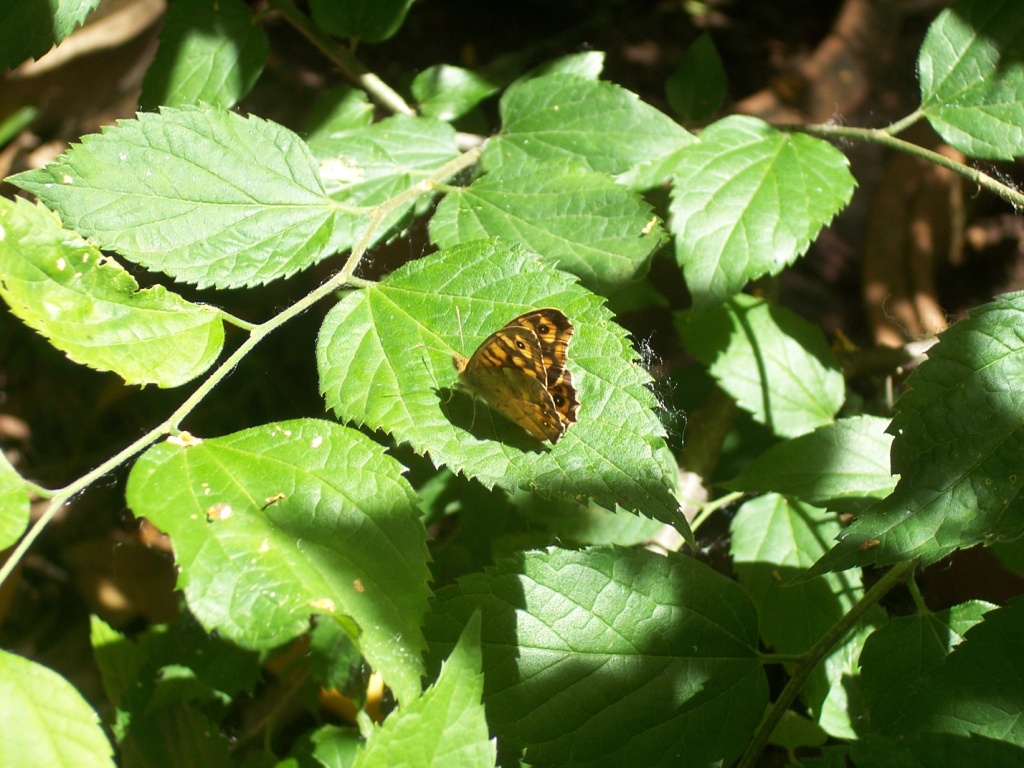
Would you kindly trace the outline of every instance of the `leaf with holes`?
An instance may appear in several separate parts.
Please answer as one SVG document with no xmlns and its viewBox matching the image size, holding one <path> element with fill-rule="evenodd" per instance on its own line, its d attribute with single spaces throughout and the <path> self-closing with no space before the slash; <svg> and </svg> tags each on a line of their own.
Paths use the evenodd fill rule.
<svg viewBox="0 0 1024 768">
<path fill-rule="evenodd" d="M 420 626 L 428 599 L 426 533 L 415 505 L 415 495 L 401 475 L 402 467 L 365 436 L 323 420 L 300 420 L 271 424 L 208 440 L 173 438 L 148 450 L 133 467 L 126 490 L 131 509 L 171 535 L 182 588 L 192 611 L 208 631 L 215 631 L 248 649 L 271 649 L 307 631 L 313 613 L 335 617 L 403 702 L 420 694 L 422 636 Z"/>
</svg>

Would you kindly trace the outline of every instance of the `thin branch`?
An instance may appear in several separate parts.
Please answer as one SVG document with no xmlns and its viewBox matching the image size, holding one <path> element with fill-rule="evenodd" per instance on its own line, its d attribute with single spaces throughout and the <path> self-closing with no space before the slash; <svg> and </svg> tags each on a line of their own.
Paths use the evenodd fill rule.
<svg viewBox="0 0 1024 768">
<path fill-rule="evenodd" d="M 758 727 L 737 768 L 752 768 L 771 735 L 811 676 L 819 663 L 825 659 L 870 610 L 892 589 L 907 579 L 917 566 L 918 560 L 895 565 L 806 653 L 795 667 L 793 674 L 777 700 L 773 704 Z"/>
<path fill-rule="evenodd" d="M 405 190 L 376 208 L 362 237 L 341 270 L 325 283 L 267 321 L 252 328 L 249 336 L 205 381 L 168 417 L 122 450 L 67 486 L 44 494 L 52 494 L 50 501 L 43 513 L 24 535 L 0 569 L 0 584 L 5 581 L 46 526 L 66 503 L 163 436 L 178 431 L 181 422 L 244 358 L 253 348 L 274 331 L 347 283 L 367 284 L 352 275 L 373 239 L 381 223 L 389 214 L 417 196 L 430 192 L 434 186 L 467 168 L 479 159 L 479 151 L 474 150 L 463 154 L 450 161 L 419 183 Z"/>
<path fill-rule="evenodd" d="M 960 174 L 979 186 L 990 191 L 1008 202 L 1017 209 L 1024 209 L 1024 194 L 1017 190 L 976 169 L 933 151 L 896 137 L 883 130 L 829 125 L 802 125 L 800 126 L 779 126 L 784 130 L 797 130 L 808 134 L 826 138 L 840 138 L 853 139 L 880 144 L 926 160 Z"/>
<path fill-rule="evenodd" d="M 268 0 L 270 6 L 274 8 L 320 51 L 339 67 L 346 77 L 363 88 L 381 104 L 396 114 L 414 115 L 415 111 L 401 96 L 377 76 L 367 70 L 352 52 L 317 28 L 308 17 L 298 10 L 291 0 Z"/>
</svg>

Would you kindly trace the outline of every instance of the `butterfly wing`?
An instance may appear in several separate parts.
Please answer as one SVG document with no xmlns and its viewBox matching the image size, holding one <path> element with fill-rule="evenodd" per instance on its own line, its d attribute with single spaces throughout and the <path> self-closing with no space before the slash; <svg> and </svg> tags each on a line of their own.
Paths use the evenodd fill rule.
<svg viewBox="0 0 1024 768">
<path fill-rule="evenodd" d="M 541 349 L 547 384 L 552 385 L 562 379 L 567 358 L 567 346 L 574 332 L 574 328 L 566 315 L 559 310 L 552 308 L 543 308 L 525 313 L 511 321 L 505 328 L 518 326 L 529 328 L 535 333 Z"/>
<path fill-rule="evenodd" d="M 531 328 L 537 336 L 544 361 L 547 388 L 559 417 L 563 432 L 576 421 L 579 403 L 570 372 L 565 369 L 568 345 L 574 332 L 574 328 L 566 315 L 556 308 L 543 308 L 528 312 L 514 319 L 509 325 L 515 325 Z"/>
<path fill-rule="evenodd" d="M 488 337 L 469 360 L 456 355 L 454 361 L 462 384 L 486 401 L 489 406 L 539 440 L 549 440 L 554 444 L 564 432 L 563 422 L 546 382 L 547 377 L 540 343 L 535 332 L 530 327 L 509 324 Z"/>
<path fill-rule="evenodd" d="M 560 379 L 547 387 L 548 394 L 552 399 L 555 409 L 559 416 L 563 433 L 569 425 L 576 422 L 579 402 L 570 371 L 564 370 Z"/>
</svg>

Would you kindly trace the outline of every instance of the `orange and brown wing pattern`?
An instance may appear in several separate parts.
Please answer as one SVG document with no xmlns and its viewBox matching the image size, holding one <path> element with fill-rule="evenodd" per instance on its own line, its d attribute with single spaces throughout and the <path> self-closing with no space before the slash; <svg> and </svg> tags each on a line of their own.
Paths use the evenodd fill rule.
<svg viewBox="0 0 1024 768">
<path fill-rule="evenodd" d="M 540 440 L 557 441 L 564 431 L 559 414 L 547 389 L 541 349 L 535 333 L 527 327 L 506 326 L 487 338 L 469 360 L 456 357 L 455 362 L 462 384 L 484 399 L 490 407 Z"/>
<path fill-rule="evenodd" d="M 564 370 L 560 380 L 548 386 L 547 390 L 553 401 L 556 410 L 559 415 L 562 426 L 563 432 L 567 429 L 569 425 L 576 422 L 579 402 L 570 371 Z"/>
<path fill-rule="evenodd" d="M 537 336 L 543 354 L 543 358 L 548 384 L 553 384 L 561 379 L 566 361 L 568 345 L 575 329 L 566 315 L 559 310 L 552 308 L 543 308 L 525 313 L 511 321 L 507 327 L 518 326 L 531 328 Z"/>
<path fill-rule="evenodd" d="M 473 354 L 465 368 L 469 371 L 490 368 L 512 368 L 523 372 L 537 379 L 542 383 L 546 383 L 546 372 L 542 350 L 536 335 L 530 328 L 509 324 L 489 336 Z"/>
<path fill-rule="evenodd" d="M 578 402 L 571 375 L 565 368 L 567 346 L 574 330 L 567 317 L 557 309 L 543 309 L 526 313 L 516 318 L 487 338 L 469 359 L 455 354 L 453 360 L 461 383 L 484 400 L 492 408 L 539 440 L 549 440 L 555 444 L 576 417 Z"/>
</svg>

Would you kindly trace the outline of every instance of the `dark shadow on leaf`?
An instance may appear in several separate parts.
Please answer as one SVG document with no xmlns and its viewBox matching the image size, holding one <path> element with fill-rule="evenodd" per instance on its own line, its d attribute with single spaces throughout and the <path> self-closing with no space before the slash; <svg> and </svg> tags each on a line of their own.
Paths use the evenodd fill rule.
<svg viewBox="0 0 1024 768">
<path fill-rule="evenodd" d="M 473 613 L 481 610 L 485 708 L 490 728 L 513 751 L 525 748 L 531 764 L 560 764 L 556 757 L 571 750 L 579 765 L 627 765 L 634 734 L 648 729 L 643 765 L 708 765 L 707 754 L 713 750 L 724 765 L 731 764 L 761 717 L 767 700 L 767 684 L 753 645 L 756 614 L 751 603 L 730 617 L 724 595 L 739 596 L 740 591 L 689 558 L 597 548 L 581 553 L 562 551 L 518 553 L 500 561 L 496 567 L 461 578 L 456 585 L 439 589 L 424 629 L 429 645 L 427 666 L 435 675 Z M 595 653 L 594 633 L 605 632 L 610 639 L 617 617 L 606 602 L 609 593 L 628 593 L 621 585 L 659 583 L 663 579 L 672 602 L 639 623 L 614 628 L 628 637 L 628 643 L 613 641 L 617 649 Z M 707 712 L 723 711 L 723 691 L 734 692 L 730 737 L 710 747 L 697 736 L 707 730 Z M 617 558 L 613 577 L 602 587 L 597 572 L 608 574 L 612 558 Z M 708 603 L 707 586 L 724 589 L 717 602 Z"/>
<path fill-rule="evenodd" d="M 549 450 L 547 445 L 533 437 L 520 427 L 510 422 L 479 399 L 459 388 L 445 387 L 436 390 L 442 414 L 454 426 L 465 431 L 480 440 L 493 440 L 526 452 L 540 453 Z"/>
</svg>

